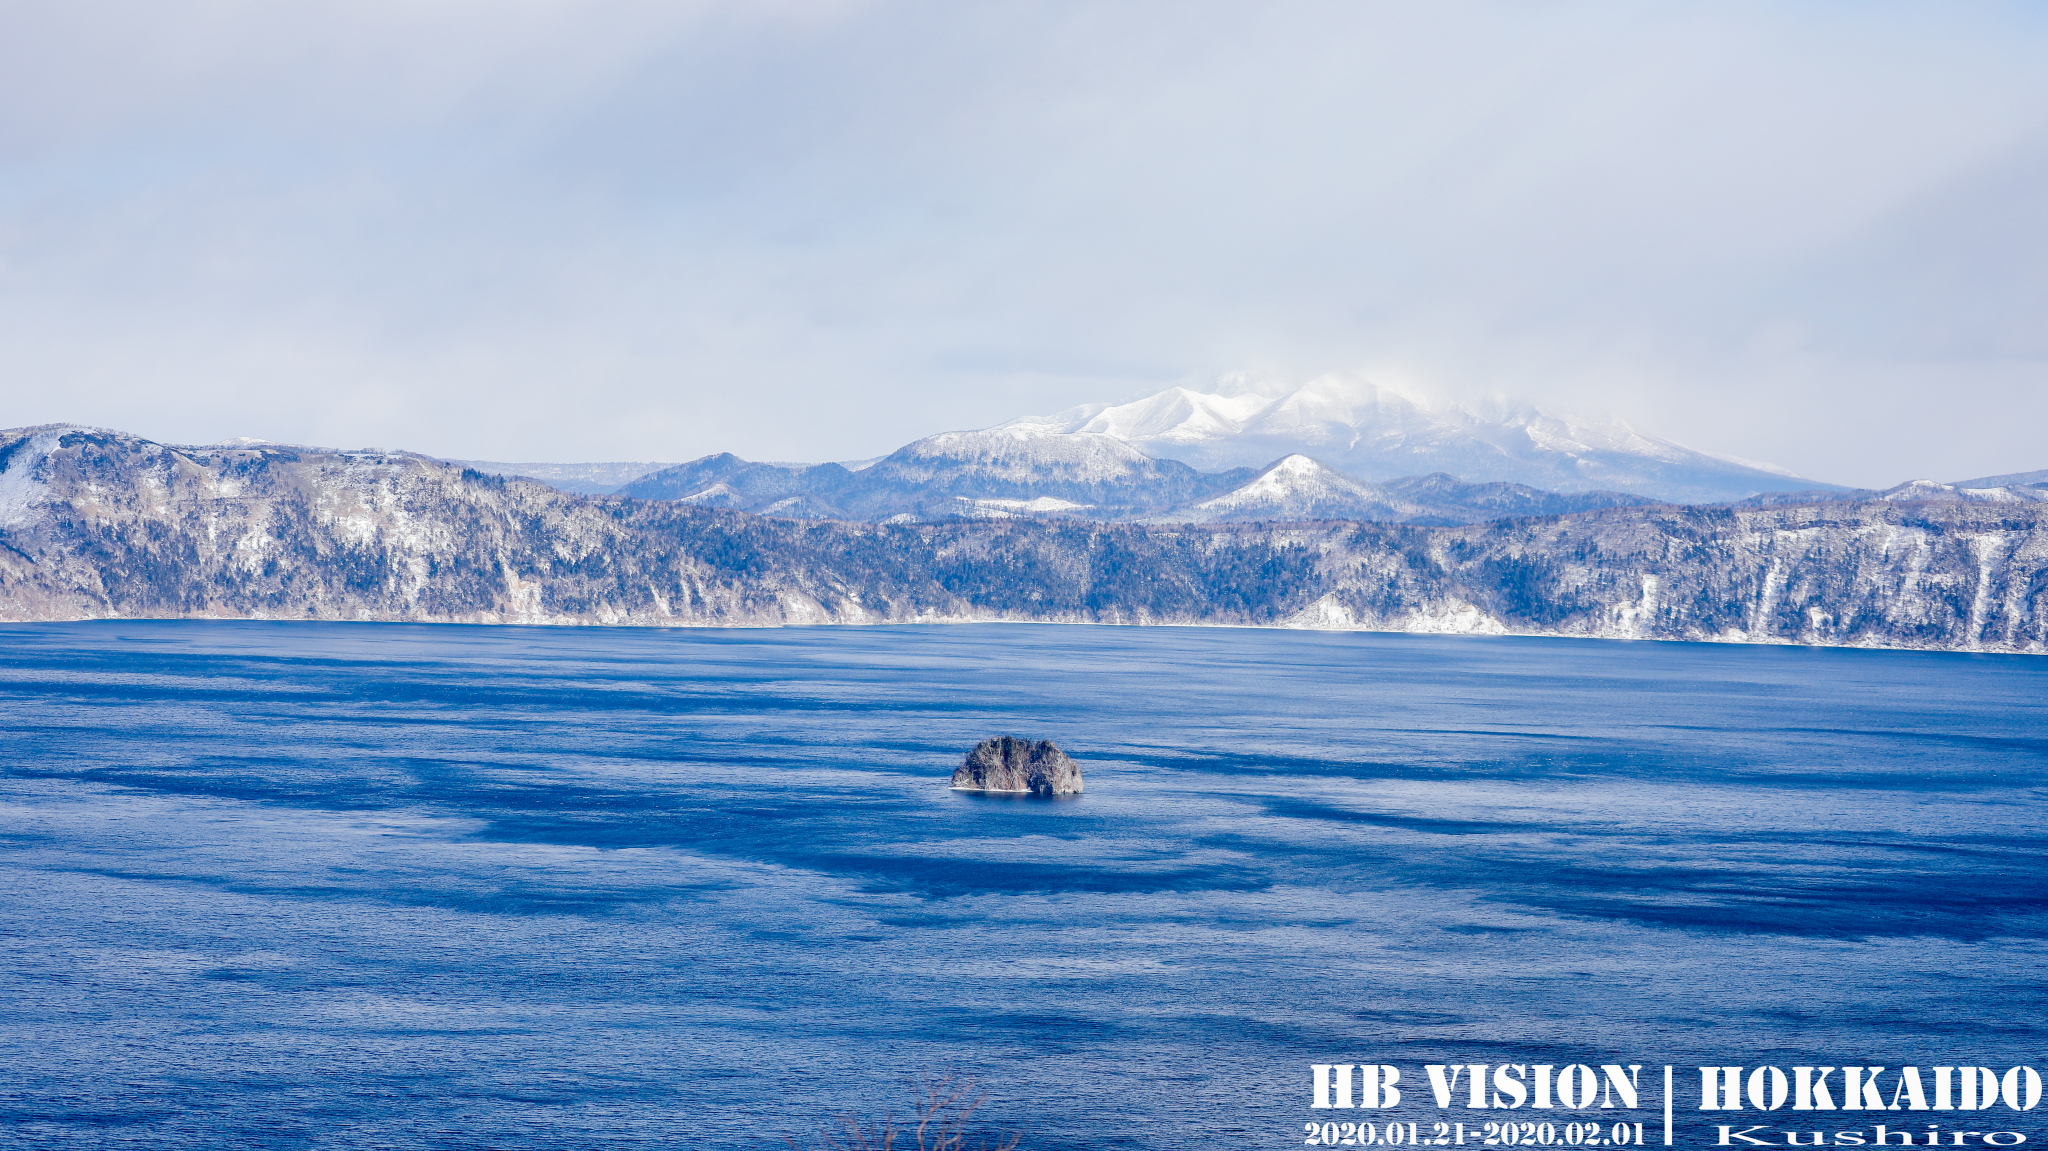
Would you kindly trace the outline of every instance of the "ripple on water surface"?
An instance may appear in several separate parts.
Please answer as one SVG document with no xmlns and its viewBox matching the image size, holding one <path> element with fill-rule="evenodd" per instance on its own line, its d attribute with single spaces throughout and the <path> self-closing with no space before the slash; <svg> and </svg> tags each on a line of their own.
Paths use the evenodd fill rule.
<svg viewBox="0 0 2048 1151">
<path fill-rule="evenodd" d="M 1297 1146 L 1310 1061 L 1630 1061 L 2043 1063 L 2045 662 L 2026 657 L 1231 630 L 999 626 L 698 632 L 124 621 L 0 628 L 7 1012 L 0 1020 L 0 1135 L 38 1146 L 769 1147 L 838 1109 L 901 1106 L 904 1075 L 977 1072 L 1035 1148 Z M 1086 796 L 1014 802 L 951 792 L 947 778 L 967 746 L 1001 732 L 1053 738 L 1083 764 Z"/>
</svg>

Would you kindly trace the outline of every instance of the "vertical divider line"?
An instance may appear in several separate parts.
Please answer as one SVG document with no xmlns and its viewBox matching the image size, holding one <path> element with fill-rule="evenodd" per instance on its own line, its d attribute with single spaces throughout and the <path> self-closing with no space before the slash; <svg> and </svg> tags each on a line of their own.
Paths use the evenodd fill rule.
<svg viewBox="0 0 2048 1151">
<path fill-rule="evenodd" d="M 1673 1142 L 1673 1065 L 1666 1065 L 1664 1071 L 1664 1146 L 1671 1146 Z"/>
</svg>

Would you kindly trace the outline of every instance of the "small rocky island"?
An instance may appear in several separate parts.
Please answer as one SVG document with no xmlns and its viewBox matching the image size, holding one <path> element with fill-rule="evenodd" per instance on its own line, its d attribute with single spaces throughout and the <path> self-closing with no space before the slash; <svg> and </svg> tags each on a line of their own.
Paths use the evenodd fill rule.
<svg viewBox="0 0 2048 1151">
<path fill-rule="evenodd" d="M 1084 789 L 1079 766 L 1050 740 L 1035 741 L 1005 736 L 984 740 L 970 751 L 952 777 L 951 786 L 957 790 L 1048 796 L 1080 794 Z"/>
</svg>

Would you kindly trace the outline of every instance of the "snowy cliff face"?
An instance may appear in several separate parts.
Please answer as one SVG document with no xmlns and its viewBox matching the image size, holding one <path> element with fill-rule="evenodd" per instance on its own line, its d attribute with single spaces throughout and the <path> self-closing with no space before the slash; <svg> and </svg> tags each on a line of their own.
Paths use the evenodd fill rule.
<svg viewBox="0 0 2048 1151">
<path fill-rule="evenodd" d="M 1373 481 L 1442 471 L 1472 482 L 1509 482 L 1562 492 L 1616 490 L 1673 502 L 1724 502 L 1768 491 L 1826 487 L 1776 470 L 1702 453 L 1614 421 L 1587 420 L 1525 406 L 1475 407 L 1428 402 L 1348 374 L 1331 374 L 1289 391 L 1236 382 L 1209 394 L 1178 387 L 1124 405 L 1089 405 L 1046 417 L 1025 417 L 1002 428 L 1111 436 L 1154 456 L 1182 460 L 1202 468 L 1261 465 L 1293 453 L 1321 459 L 1358 478 Z"/>
<path fill-rule="evenodd" d="M 416 456 L 262 447 L 175 448 L 92 428 L 40 428 L 0 432 L 0 619 L 15 621 L 126 617 L 182 617 L 677 625 L 1023 620 L 1237 625 L 1825 644 L 2048 653 L 2048 502 L 1868 502 L 1743 509 L 1634 507 L 1458 527 L 1329 522 L 1288 525 L 1124 525 L 1020 520 L 901 525 L 790 522 L 666 501 L 581 497 Z"/>
<path fill-rule="evenodd" d="M 663 512 L 629 524 L 604 503 L 411 455 L 331 452 L 282 446 L 177 448 L 99 429 L 67 427 L 0 432 L 0 490 L 32 493 L 0 535 L 0 618 L 19 620 L 118 616 L 431 620 L 529 623 L 780 622 L 792 617 L 774 592 L 731 576 L 725 561 L 690 551 L 691 533 L 719 514 L 661 504 L 631 505 Z M 722 536 L 696 541 L 715 558 L 733 545 Z"/>
<path fill-rule="evenodd" d="M 0 529 L 18 527 L 29 522 L 45 507 L 48 496 L 47 459 L 57 447 L 64 433 L 74 429 L 53 426 L 20 430 L 0 436 Z"/>
</svg>

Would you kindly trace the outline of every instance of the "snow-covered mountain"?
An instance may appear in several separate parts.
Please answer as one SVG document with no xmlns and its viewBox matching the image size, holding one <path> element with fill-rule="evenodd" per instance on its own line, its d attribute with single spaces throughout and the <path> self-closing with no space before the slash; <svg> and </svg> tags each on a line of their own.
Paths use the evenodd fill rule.
<svg viewBox="0 0 2048 1151">
<path fill-rule="evenodd" d="M 855 473 L 837 464 L 805 465 L 754 463 L 729 454 L 705 457 L 626 484 L 617 494 L 633 498 L 662 499 L 792 519 L 894 521 L 972 518 L 1069 518 L 1131 522 L 1228 522 L 1345 519 L 1440 525 L 1531 515 L 1556 515 L 1653 501 L 1616 492 L 1555 493 L 1506 483 L 1469 484 L 1442 473 L 1372 485 L 1305 456 L 1290 456 L 1262 470 L 1246 468 L 1204 473 L 1175 460 L 1155 460 L 1114 436 L 1011 429 L 945 434 L 920 440 Z"/>
<path fill-rule="evenodd" d="M 1961 489 L 1979 489 L 2033 487 L 2048 485 L 2048 469 L 2020 473 L 2014 473 L 1952 482 L 1951 486 Z"/>
<path fill-rule="evenodd" d="M 1361 482 L 1307 456 L 1296 454 L 1279 460 L 1245 484 L 1223 494 L 1173 511 L 1159 519 L 1178 522 L 1235 522 L 1351 519 L 1385 521 L 1406 521 L 1432 517 L 1429 508 L 1390 496 L 1381 488 Z"/>
<path fill-rule="evenodd" d="M 1081 406 L 1048 417 L 1026 417 L 998 426 L 1002 429 L 1101 435 L 1121 439 L 1151 456 L 1181 460 L 1203 469 L 1262 465 L 1294 453 L 1329 462 L 1350 475 L 1370 481 L 1443 471 L 1469 482 L 1503 481 L 1568 493 L 1601 489 L 1635 493 L 1673 502 L 1721 502 L 1775 490 L 1830 488 L 1765 465 L 1717 457 L 1638 430 L 1618 420 L 1595 421 L 1524 406 L 1471 407 L 1425 400 L 1350 374 L 1328 374 L 1296 389 L 1276 388 L 1239 378 L 1226 381 L 1209 393 L 1178 386 L 1126 404 Z"/>
<path fill-rule="evenodd" d="M 1118 437 L 1091 433 L 1049 434 L 1033 429 L 1009 428 L 941 433 L 909 444 L 856 475 L 861 485 L 877 493 L 915 491 L 926 499 L 1029 500 L 1045 497 L 1104 508 L 1167 507 L 1228 489 L 1243 477 L 1202 473 L 1182 462 L 1155 458 Z"/>
<path fill-rule="evenodd" d="M 1647 498 L 1614 492 L 1557 493 L 1501 482 L 1470 484 L 1444 473 L 1407 477 L 1385 483 L 1366 483 L 1303 455 L 1291 455 L 1275 463 L 1249 481 L 1223 495 L 1145 518 L 1150 522 L 1277 522 L 1348 519 L 1442 526 L 1522 516 L 1559 515 L 1655 502 Z"/>
<path fill-rule="evenodd" d="M 2012 504 L 2048 502 L 2048 470 L 1946 484 L 1926 479 L 1911 480 L 1887 489 L 1844 489 L 1839 491 L 1766 493 L 1740 501 L 1737 506 L 1766 507 L 1828 502 L 1954 503 L 2003 503 Z"/>
<path fill-rule="evenodd" d="M 1244 482 L 1253 472 L 1203 473 L 1179 461 L 1155 459 L 1119 438 L 1103 435 L 1046 433 L 1028 428 L 940 433 L 914 442 L 855 472 L 838 464 L 803 465 L 754 463 L 726 453 L 678 465 L 624 484 L 617 493 L 634 498 L 672 499 L 793 518 L 858 520 L 976 518 L 1074 514 L 1122 520 L 1212 496 Z"/>
<path fill-rule="evenodd" d="M 1967 486 L 1963 484 L 1944 484 L 1930 480 L 1922 479 L 1908 482 L 1876 494 L 1875 498 L 1891 502 L 1934 502 L 2013 503 L 2048 502 L 2048 484 L 2020 484 L 1989 486 Z"/>
<path fill-rule="evenodd" d="M 255 445 L 176 447 L 105 429 L 49 425 L 0 431 L 0 621 L 207 618 L 676 626 L 1027 620 L 1073 623 L 1154 623 L 1556 635 L 2048 653 L 2048 502 L 1914 499 L 1723 511 L 1624 507 L 1506 530 L 1348 524 L 1001 526 L 959 522 L 918 529 L 791 522 L 669 501 L 572 496 L 530 480 L 501 480 L 415 454 Z M 1280 499 L 1331 482 L 1292 462 L 1268 481 Z M 1423 486 L 1459 492 L 1458 480 L 1429 478 Z M 1565 498 L 1524 489 L 1503 498 Z"/>
</svg>

